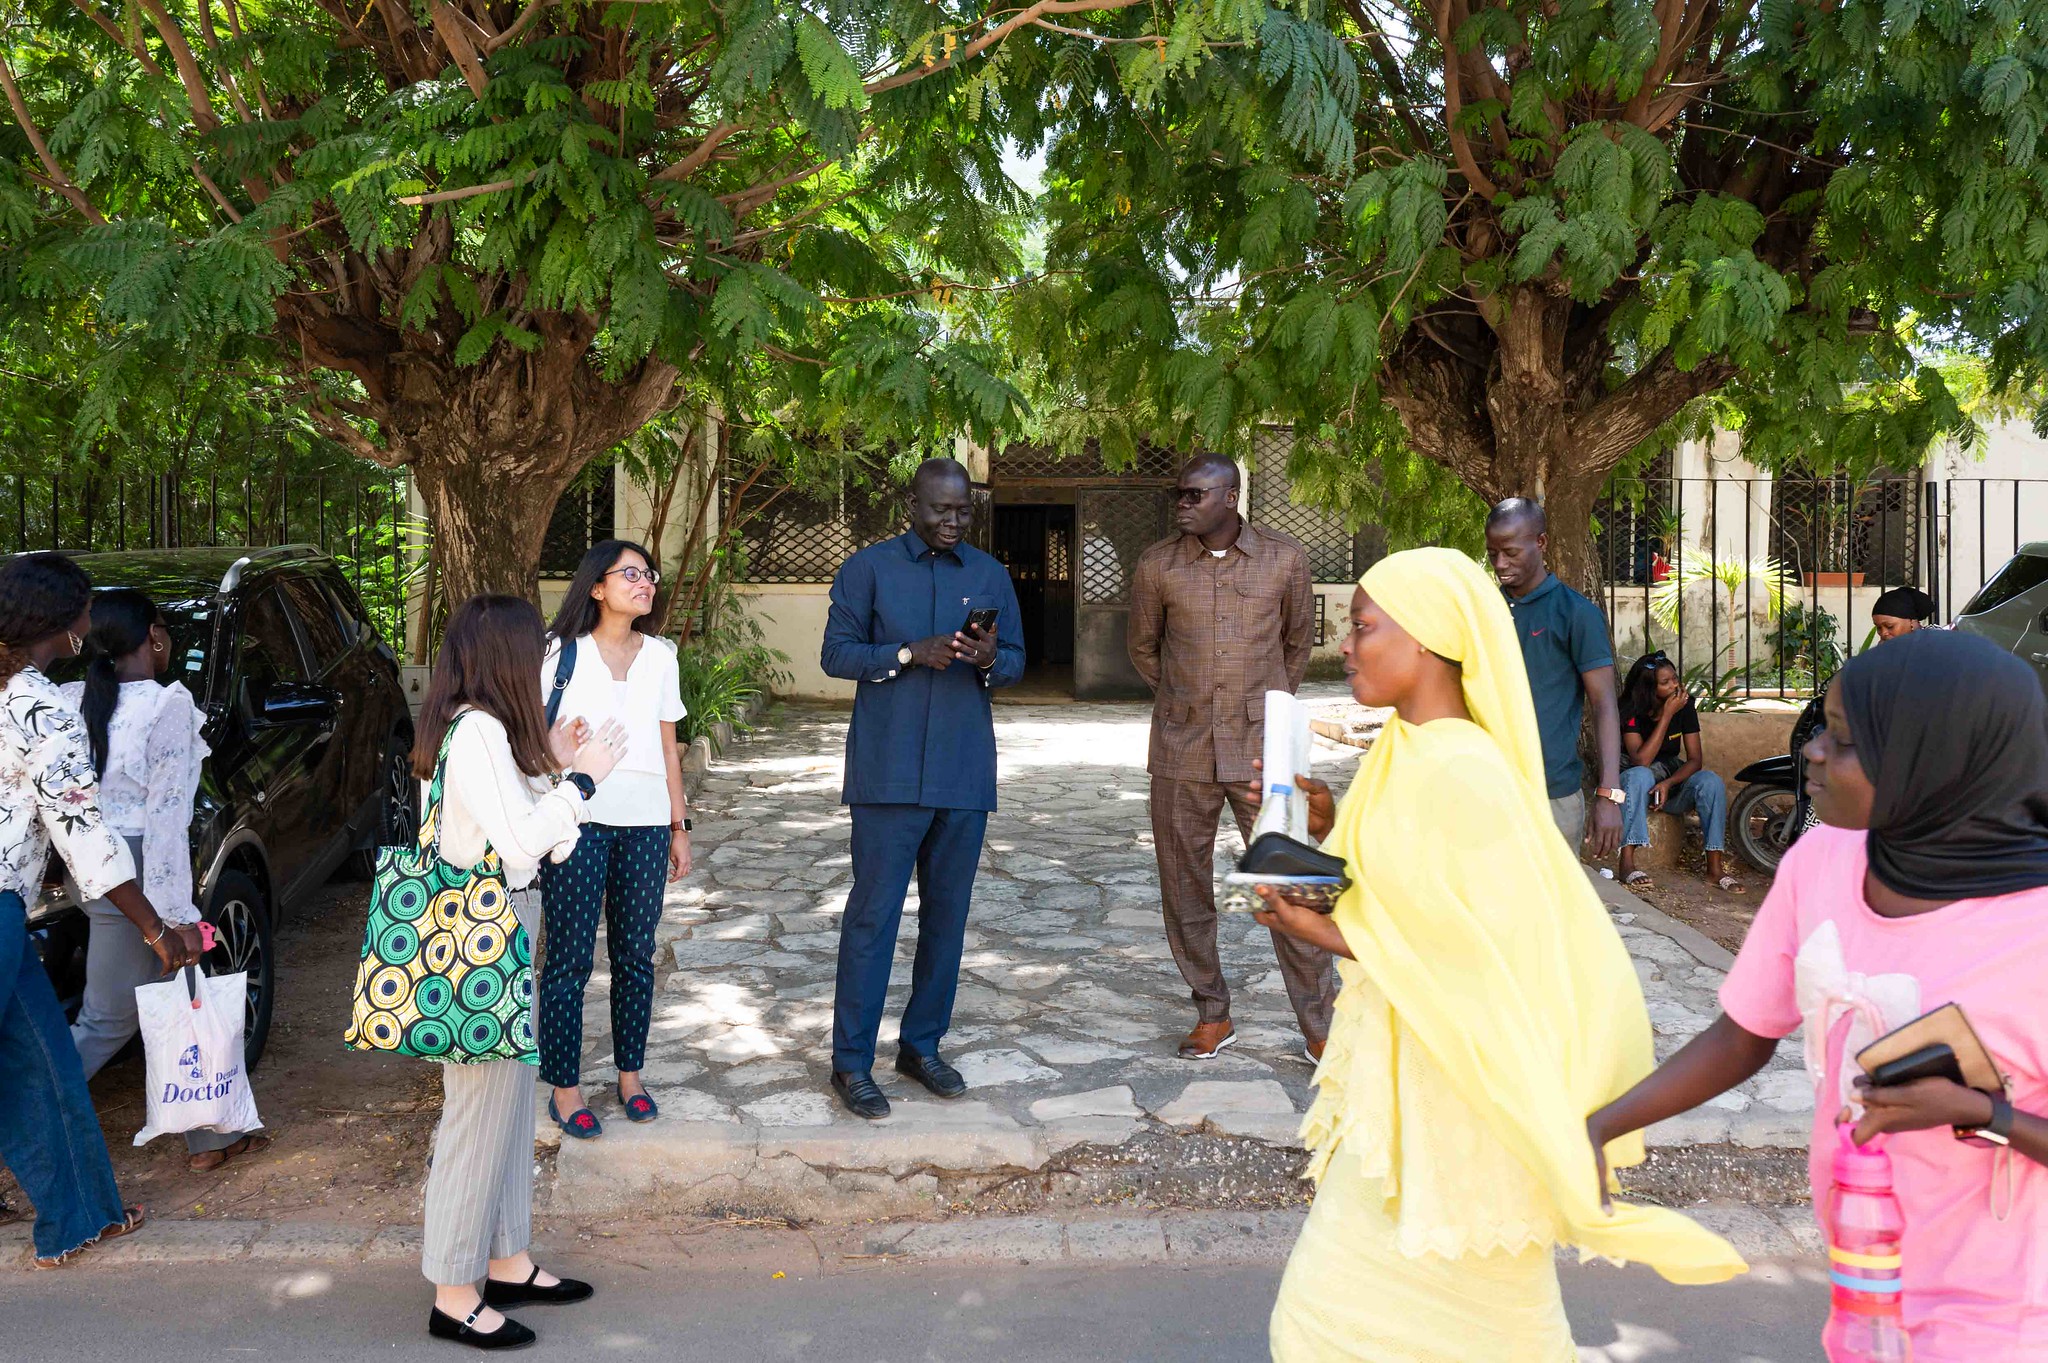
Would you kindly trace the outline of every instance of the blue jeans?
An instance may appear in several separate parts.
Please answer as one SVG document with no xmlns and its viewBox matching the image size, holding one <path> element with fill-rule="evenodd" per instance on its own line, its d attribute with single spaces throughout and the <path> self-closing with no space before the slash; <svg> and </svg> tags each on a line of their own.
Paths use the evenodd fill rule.
<svg viewBox="0 0 2048 1363">
<path fill-rule="evenodd" d="M 671 835 L 666 826 L 620 826 L 586 823 L 570 856 L 562 863 L 544 862 L 541 871 L 546 948 L 538 987 L 538 1049 L 541 1081 L 555 1088 L 579 1085 L 585 988 L 592 970 L 597 926 L 601 915 L 607 923 L 611 972 L 610 1003 L 615 1066 L 620 1073 L 636 1073 L 642 1068 L 653 1000 L 655 939 L 666 891 Z"/>
<path fill-rule="evenodd" d="M 1670 790 L 1662 812 L 1680 816 L 1692 809 L 1698 812 L 1707 852 L 1724 852 L 1727 803 L 1724 781 L 1714 772 L 1702 769 Z M 1646 847 L 1650 845 L 1648 822 L 1650 791 L 1666 775 L 1663 767 L 1630 766 L 1622 774 L 1622 787 L 1627 797 L 1623 810 L 1623 847 Z"/>
<path fill-rule="evenodd" d="M 0 1157 L 22 1186 L 37 1212 L 33 1238 L 38 1257 L 59 1257 L 90 1243 L 125 1217 L 107 1150 L 61 1006 L 27 934 L 25 902 L 13 892 L 0 892 L 0 1077 Z"/>
</svg>

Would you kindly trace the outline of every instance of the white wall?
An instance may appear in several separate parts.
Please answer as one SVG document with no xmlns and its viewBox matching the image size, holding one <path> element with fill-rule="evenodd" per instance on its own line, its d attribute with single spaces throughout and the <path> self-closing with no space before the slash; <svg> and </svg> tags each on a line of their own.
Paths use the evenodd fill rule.
<svg viewBox="0 0 2048 1363">
<path fill-rule="evenodd" d="M 2029 421 L 2018 419 L 1998 423 L 1968 452 L 1946 442 L 1928 464 L 1929 479 L 1958 480 L 1945 489 L 1941 505 L 1943 561 L 1938 597 L 1944 618 L 1961 608 L 2022 543 L 2048 539 L 2048 443 L 2033 434 Z"/>
<path fill-rule="evenodd" d="M 777 695 L 851 703 L 856 683 L 826 676 L 819 665 L 819 657 L 829 604 L 829 587 L 824 584 L 744 584 L 736 589 L 747 610 L 762 628 L 766 644 L 788 656 L 782 667 L 790 680 L 777 688 Z"/>
</svg>

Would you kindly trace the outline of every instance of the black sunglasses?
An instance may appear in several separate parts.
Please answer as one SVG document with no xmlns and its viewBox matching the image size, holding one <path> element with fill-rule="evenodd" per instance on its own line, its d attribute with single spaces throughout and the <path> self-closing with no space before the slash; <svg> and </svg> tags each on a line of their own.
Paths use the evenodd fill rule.
<svg viewBox="0 0 2048 1363">
<path fill-rule="evenodd" d="M 1201 503 L 1210 493 L 1228 491 L 1226 487 L 1201 488 L 1197 487 L 1182 487 L 1175 490 L 1175 498 L 1177 503 L 1184 506 L 1192 506 Z"/>
</svg>

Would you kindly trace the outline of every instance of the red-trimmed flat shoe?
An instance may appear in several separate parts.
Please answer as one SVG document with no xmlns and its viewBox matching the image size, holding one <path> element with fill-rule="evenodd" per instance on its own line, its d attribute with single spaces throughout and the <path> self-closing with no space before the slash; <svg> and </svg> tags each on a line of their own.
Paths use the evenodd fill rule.
<svg viewBox="0 0 2048 1363">
<path fill-rule="evenodd" d="M 644 1091 L 629 1098 L 624 1095 L 621 1087 L 618 1093 L 627 1118 L 637 1124 L 653 1121 L 659 1114 L 659 1108 L 655 1101 Z"/>
<path fill-rule="evenodd" d="M 601 1122 L 588 1107 L 580 1107 L 564 1119 L 558 1112 L 555 1100 L 551 1095 L 548 1102 L 548 1115 L 564 1133 L 574 1138 L 587 1140 L 595 1138 L 602 1133 Z"/>
</svg>

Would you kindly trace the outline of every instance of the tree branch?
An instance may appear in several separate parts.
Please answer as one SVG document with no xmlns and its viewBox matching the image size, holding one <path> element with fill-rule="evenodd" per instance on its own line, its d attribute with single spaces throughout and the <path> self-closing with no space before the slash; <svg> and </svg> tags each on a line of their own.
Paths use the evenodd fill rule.
<svg viewBox="0 0 2048 1363">
<path fill-rule="evenodd" d="M 132 44 L 126 31 L 103 14 L 88 0 L 71 0 L 74 7 L 104 32 L 124 51 L 135 57 L 140 65 L 152 76 L 162 76 L 161 67 L 153 60 L 139 41 Z"/>
<path fill-rule="evenodd" d="M 1458 169 L 1475 191 L 1490 202 L 1498 192 L 1498 187 L 1480 170 L 1467 139 L 1457 126 L 1461 105 L 1459 58 L 1449 27 L 1451 0 L 1438 0 L 1434 12 L 1437 32 L 1443 57 L 1443 80 L 1445 101 L 1444 122 Z"/>
<path fill-rule="evenodd" d="M 1145 0 L 1037 0 L 979 38 L 961 45 L 952 56 L 926 65 L 920 65 L 868 83 L 863 87 L 868 94 L 879 93 L 913 83 L 965 63 L 1005 38 L 1018 29 L 1034 23 L 1045 15 L 1118 10 L 1135 6 Z"/>
<path fill-rule="evenodd" d="M 211 105 L 211 95 L 191 47 L 159 0 L 136 0 L 149 17 L 173 59 L 193 114 L 194 125 L 203 133 L 211 133 L 223 125 Z"/>
<path fill-rule="evenodd" d="M 445 202 L 451 202 L 514 188 L 532 178 L 532 171 L 521 176 L 457 189 L 412 195 L 399 196 L 395 202 L 406 206 L 419 207 Z"/>
<path fill-rule="evenodd" d="M 1422 126 L 1406 106 L 1409 99 L 1409 93 L 1398 62 L 1388 45 L 1380 28 L 1366 13 L 1358 0 L 1339 0 L 1358 28 L 1373 63 L 1388 91 L 1393 110 L 1409 132 L 1416 150 L 1427 149 L 1432 145 Z"/>
<path fill-rule="evenodd" d="M 737 122 L 721 122 L 712 128 L 691 152 L 653 177 L 657 180 L 683 180 L 708 163 L 719 145 L 745 128 L 745 124 Z"/>
<path fill-rule="evenodd" d="M 483 99 L 489 83 L 469 34 L 464 27 L 464 20 L 442 0 L 430 0 L 430 17 L 434 30 L 448 49 L 453 60 L 477 99 Z M 146 4 L 151 0 L 138 0 Z"/>
<path fill-rule="evenodd" d="M 494 53 L 518 40 L 528 27 L 548 8 L 553 4 L 555 0 L 530 0 L 512 25 L 486 43 L 486 54 Z"/>
<path fill-rule="evenodd" d="M 0 82 L 15 118 L 48 174 L 50 185 L 90 222 L 96 225 L 105 225 L 107 221 L 93 206 L 56 160 L 39 129 L 35 125 L 4 55 L 0 55 Z"/>
</svg>

